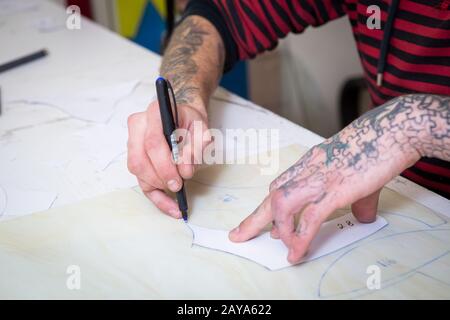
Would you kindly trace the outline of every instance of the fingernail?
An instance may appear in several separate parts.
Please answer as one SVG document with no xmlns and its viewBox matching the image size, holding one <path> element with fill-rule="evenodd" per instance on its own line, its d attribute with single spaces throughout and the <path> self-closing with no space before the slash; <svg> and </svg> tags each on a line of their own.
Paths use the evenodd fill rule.
<svg viewBox="0 0 450 320">
<path fill-rule="evenodd" d="M 174 192 L 178 191 L 179 187 L 179 183 L 175 180 L 174 179 L 169 181 L 168 182 L 168 188 L 173 192 Z"/>
<path fill-rule="evenodd" d="M 169 214 L 173 217 L 177 218 L 181 217 L 181 213 L 180 211 L 176 209 L 173 209 L 169 211 Z"/>
</svg>

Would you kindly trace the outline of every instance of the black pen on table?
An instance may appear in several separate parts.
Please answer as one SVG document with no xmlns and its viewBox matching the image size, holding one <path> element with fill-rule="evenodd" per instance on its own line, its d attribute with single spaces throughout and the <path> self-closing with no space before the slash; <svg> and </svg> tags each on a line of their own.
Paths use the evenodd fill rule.
<svg viewBox="0 0 450 320">
<path fill-rule="evenodd" d="M 172 154 L 175 163 L 178 159 L 178 149 L 177 140 L 174 132 L 177 128 L 176 127 L 171 105 L 169 93 L 169 87 L 170 85 L 167 80 L 160 76 L 156 81 L 156 87 L 157 95 L 161 117 L 163 132 Z M 183 219 L 186 223 L 188 218 L 187 214 L 188 208 L 185 190 L 184 186 L 184 182 L 182 180 L 182 186 L 180 190 L 176 192 L 176 196 L 179 208 L 182 214 Z M 175 107 L 176 109 L 176 101 L 174 101 Z M 175 110 L 176 114 L 178 112 Z"/>
<path fill-rule="evenodd" d="M 21 57 L 8 62 L 0 65 L 0 73 L 14 68 L 22 65 L 36 60 L 44 57 L 48 55 L 48 51 L 46 49 L 42 49 L 38 51 Z"/>
</svg>

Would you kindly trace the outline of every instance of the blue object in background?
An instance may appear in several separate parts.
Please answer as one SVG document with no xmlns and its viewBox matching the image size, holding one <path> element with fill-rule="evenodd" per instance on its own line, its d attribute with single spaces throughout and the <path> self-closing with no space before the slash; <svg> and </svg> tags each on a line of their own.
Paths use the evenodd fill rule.
<svg viewBox="0 0 450 320">
<path fill-rule="evenodd" d="M 165 23 L 153 5 L 149 2 L 146 7 L 140 23 L 139 29 L 136 35 L 132 40 L 138 44 L 150 50 L 159 54 L 161 53 L 162 36 L 165 30 Z M 220 85 L 234 93 L 244 98 L 248 98 L 247 73 L 246 66 L 246 62 L 241 61 L 235 65 L 233 69 L 223 76 Z"/>
<path fill-rule="evenodd" d="M 248 99 L 247 72 L 246 61 L 240 61 L 234 66 L 232 70 L 225 74 L 222 78 L 220 85 L 234 93 L 242 97 Z"/>
<path fill-rule="evenodd" d="M 136 36 L 132 40 L 138 44 L 150 50 L 159 54 L 161 53 L 162 36 L 164 32 L 165 28 L 165 23 L 155 8 L 151 3 L 147 3 L 144 14 L 143 15 Z"/>
</svg>

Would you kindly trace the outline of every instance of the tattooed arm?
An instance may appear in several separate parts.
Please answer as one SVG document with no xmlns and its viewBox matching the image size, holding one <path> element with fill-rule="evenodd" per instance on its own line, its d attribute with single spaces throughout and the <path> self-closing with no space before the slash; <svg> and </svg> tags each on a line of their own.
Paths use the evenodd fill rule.
<svg viewBox="0 0 450 320">
<path fill-rule="evenodd" d="M 197 16 L 190 16 L 184 20 L 181 24 L 175 31 L 163 58 L 161 69 L 161 75 L 170 80 L 175 91 L 177 102 L 181 104 L 192 104 L 202 108 L 202 112 L 209 99 L 210 96 L 217 86 L 221 76 L 223 68 L 225 51 L 222 40 L 216 29 L 204 18 Z"/>
<path fill-rule="evenodd" d="M 165 193 L 166 188 L 174 192 L 181 188 L 182 178 L 188 179 L 194 174 L 193 158 L 198 152 L 198 148 L 203 149 L 209 142 L 207 131 L 207 119 L 206 106 L 210 96 L 218 84 L 223 68 L 225 54 L 221 37 L 210 22 L 200 16 L 189 16 L 176 28 L 164 55 L 160 71 L 162 76 L 170 80 L 174 90 L 178 107 L 179 127 L 190 132 L 190 137 L 202 139 L 198 141 L 183 141 L 185 147 L 181 147 L 181 161 L 177 166 L 171 161 L 172 157 L 162 132 L 158 101 L 151 102 L 146 112 L 136 113 L 130 116 L 128 120 L 129 135 L 128 146 L 128 167 L 130 172 L 136 175 L 140 186 L 146 196 L 162 211 L 176 218 L 180 218 L 181 214 L 175 201 Z M 194 122 L 201 125 L 202 135 L 193 135 Z"/>
<path fill-rule="evenodd" d="M 245 241 L 257 235 L 268 223 L 273 222 L 271 233 L 273 237 L 280 238 L 289 248 L 288 260 L 292 263 L 299 262 L 321 225 L 332 212 L 340 208 L 352 203 L 352 212 L 360 222 L 372 222 L 375 218 L 380 190 L 389 181 L 424 156 L 450 161 L 450 97 L 420 94 L 414 94 L 397 98 L 365 114 L 335 135 L 309 150 L 299 161 L 272 182 L 269 194 L 260 206 L 235 229 L 230 234 L 230 239 L 237 242 Z M 295 217 L 300 214 L 298 226 L 294 225 Z"/>
</svg>

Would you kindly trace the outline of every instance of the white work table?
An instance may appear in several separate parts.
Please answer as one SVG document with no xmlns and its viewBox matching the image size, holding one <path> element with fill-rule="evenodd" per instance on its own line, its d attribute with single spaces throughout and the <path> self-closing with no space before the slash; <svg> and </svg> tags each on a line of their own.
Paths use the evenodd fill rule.
<svg viewBox="0 0 450 320">
<path fill-rule="evenodd" d="M 137 186 L 135 178 L 128 173 L 126 164 L 127 118 L 131 113 L 145 110 L 155 96 L 154 81 L 157 77 L 160 60 L 159 56 L 131 42 L 84 18 L 80 30 L 69 30 L 64 26 L 67 16 L 64 9 L 45 1 L 37 1 L 27 9 L 7 16 L 0 13 L 0 63 L 4 62 L 43 48 L 48 50 L 49 56 L 26 65 L 0 74 L 0 84 L 2 96 L 2 114 L 0 118 L 0 220 L 8 220 L 40 211 L 57 208 L 63 213 L 66 205 L 76 205 L 82 201 Z M 280 135 L 279 146 L 298 144 L 309 147 L 321 142 L 323 138 L 289 121 L 222 89 L 218 89 L 209 107 L 210 127 L 223 130 L 237 128 L 278 129 Z M 396 178 L 389 184 L 390 188 L 444 215 L 450 213 L 450 206 L 448 201 L 402 178 Z M 169 293 L 161 297 L 181 297 Z M 77 105 L 85 106 L 78 112 Z M 9 296 L 4 292 L 0 292 L 0 296 Z M 68 210 L 73 215 L 74 207 Z M 239 297 L 249 297 L 243 294 Z"/>
<path fill-rule="evenodd" d="M 1 181 L 7 181 L 20 190 L 24 189 L 32 195 L 30 190 L 46 192 L 47 201 L 39 201 L 39 196 L 33 197 L 39 210 L 71 203 L 117 189 L 136 185 L 135 179 L 127 172 L 126 163 L 127 118 L 131 113 L 145 110 L 155 96 L 154 82 L 158 75 L 160 60 L 159 56 L 84 18 L 80 30 L 68 30 L 65 26 L 66 12 L 52 3 L 38 1 L 39 5 L 32 10 L 1 18 L 0 38 L 3 45 L 0 54 L 0 63 L 46 47 L 49 52 L 47 57 L 4 73 L 0 75 L 4 114 L 0 117 Z M 211 128 L 272 128 L 280 129 L 281 143 L 296 142 L 309 146 L 321 141 L 320 137 L 285 120 L 224 90 L 219 90 L 216 95 L 220 100 L 211 103 L 209 114 Z M 36 211 L 31 203 L 28 207 L 20 206 L 19 212 L 7 210 L 2 219 Z M 77 107 L 89 103 L 93 108 L 91 118 L 89 109 L 81 115 L 71 112 Z M 55 26 L 42 32 L 36 25 L 42 20 Z M 24 172 L 12 172 L 6 168 L 20 168 Z M 238 103 L 233 105 L 222 101 L 222 99 Z M 69 109 L 63 109 L 70 103 Z"/>
</svg>

